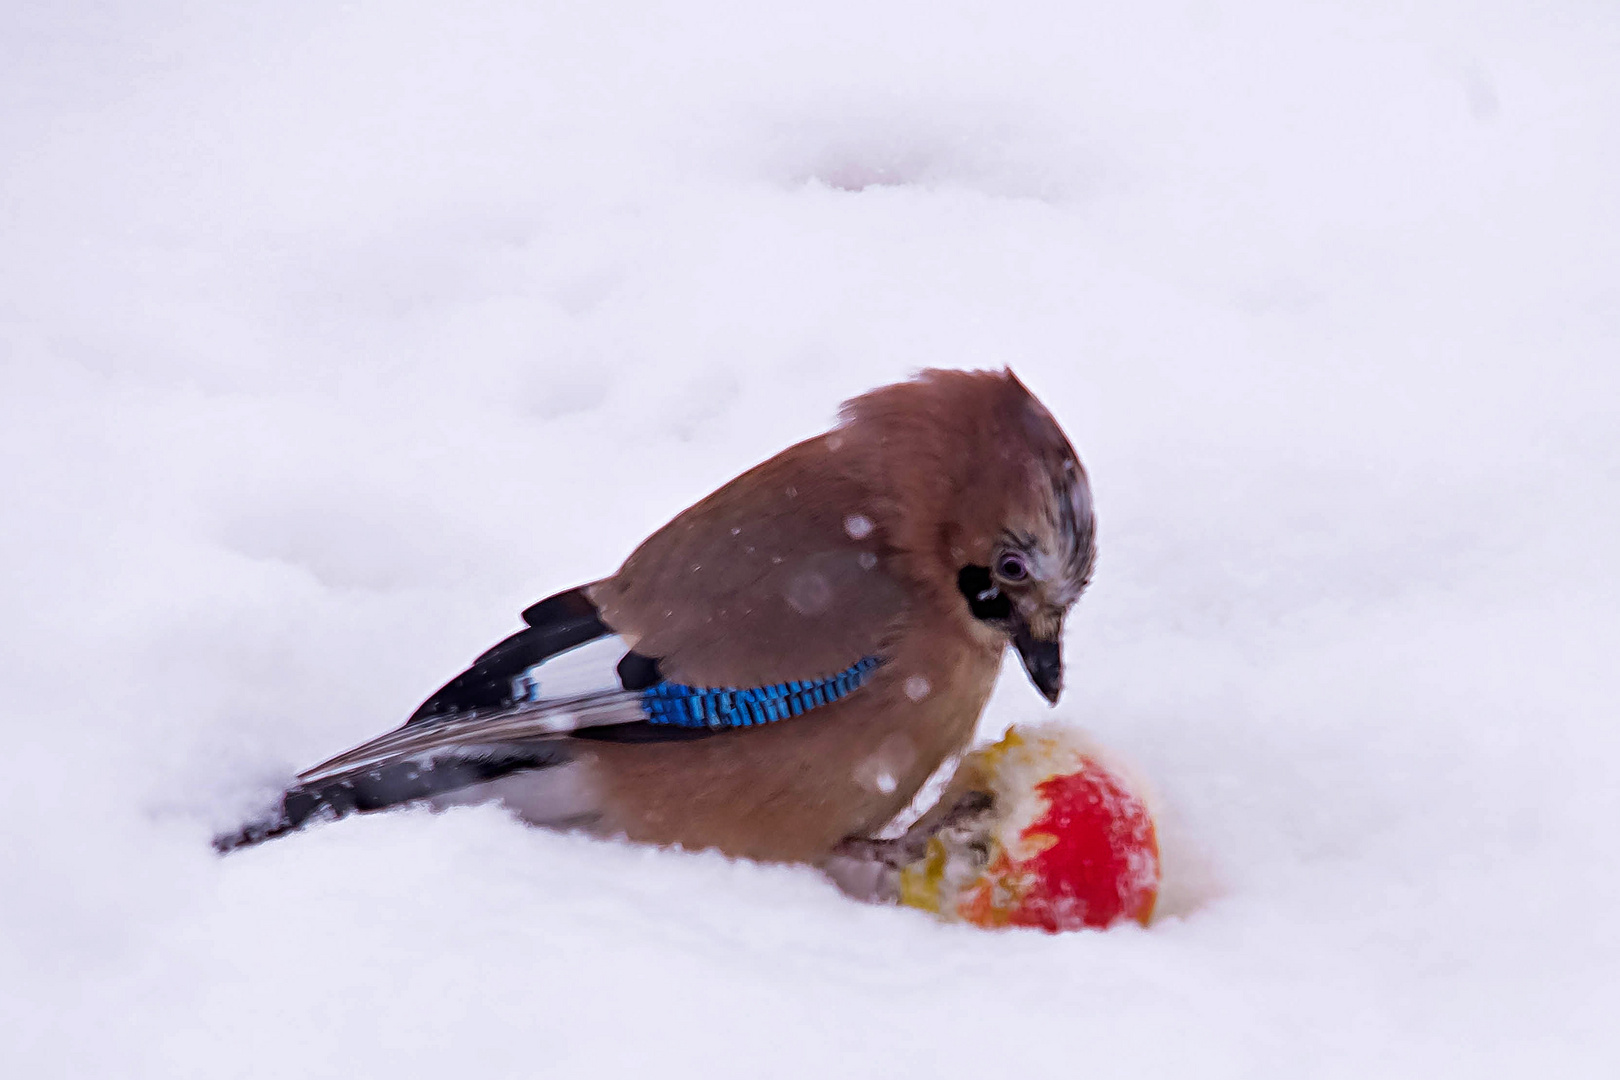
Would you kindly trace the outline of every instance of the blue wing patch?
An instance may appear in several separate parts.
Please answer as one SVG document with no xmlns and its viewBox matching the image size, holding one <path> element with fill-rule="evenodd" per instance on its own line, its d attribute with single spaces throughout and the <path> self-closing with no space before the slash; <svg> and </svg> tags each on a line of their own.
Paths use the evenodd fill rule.
<svg viewBox="0 0 1620 1080">
<path fill-rule="evenodd" d="M 843 671 L 819 680 L 786 682 L 758 688 L 701 688 L 666 682 L 656 684 L 642 691 L 642 708 L 650 724 L 721 730 L 760 725 L 799 715 L 842 698 L 860 687 L 883 661 L 877 657 L 865 657 Z"/>
</svg>

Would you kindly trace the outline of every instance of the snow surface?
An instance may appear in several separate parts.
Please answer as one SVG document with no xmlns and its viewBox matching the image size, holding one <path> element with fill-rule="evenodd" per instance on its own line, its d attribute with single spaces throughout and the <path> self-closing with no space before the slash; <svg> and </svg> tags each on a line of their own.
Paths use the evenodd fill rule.
<svg viewBox="0 0 1620 1080">
<path fill-rule="evenodd" d="M 1616 528 L 1620 522 L 1620 8 L 1606 1 L 1400 3 L 867 4 L 155 3 L 9 3 L 0 8 L 0 591 L 4 741 L 0 1055 L 7 1077 L 805 1076 L 1613 1077 L 1620 1066 Z M 207 841 L 291 772 L 389 728 L 547 592 L 610 572 L 640 537 L 731 475 L 829 423 L 841 399 L 920 367 L 1013 365 L 1070 431 L 1094 478 L 1103 558 L 1069 631 L 1070 686 L 1059 710 L 1154 780 L 1183 869 L 1168 915 L 1151 927 L 1057 937 L 942 927 L 913 912 L 855 906 L 812 873 L 533 832 L 486 808 L 351 820 L 220 860 Z M 1010 663 L 984 728 L 1052 715 Z"/>
</svg>

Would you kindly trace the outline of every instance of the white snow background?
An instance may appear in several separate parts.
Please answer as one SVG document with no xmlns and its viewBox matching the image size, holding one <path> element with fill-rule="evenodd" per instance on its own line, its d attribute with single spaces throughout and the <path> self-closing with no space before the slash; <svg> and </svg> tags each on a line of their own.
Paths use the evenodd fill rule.
<svg viewBox="0 0 1620 1080">
<path fill-rule="evenodd" d="M 0 12 L 0 763 L 0 1057 L 6 1077 L 1613 1077 L 1620 1066 L 1616 531 L 1620 522 L 1620 11 L 1610 2 L 857 4 L 7 3 Z M 1102 552 L 1095 583 L 1070 622 L 1068 691 L 1059 709 L 1152 778 L 1183 861 L 1168 913 L 1151 927 L 1059 936 L 940 927 L 918 913 L 851 905 L 813 873 L 525 830 L 493 808 L 349 819 L 221 860 L 207 842 L 295 770 L 389 728 L 547 593 L 611 572 L 644 534 L 737 472 L 829 424 L 841 399 L 921 367 L 1013 366 L 1066 426 L 1094 478 Z M 1009 663 L 984 731 L 1052 714 Z"/>
</svg>

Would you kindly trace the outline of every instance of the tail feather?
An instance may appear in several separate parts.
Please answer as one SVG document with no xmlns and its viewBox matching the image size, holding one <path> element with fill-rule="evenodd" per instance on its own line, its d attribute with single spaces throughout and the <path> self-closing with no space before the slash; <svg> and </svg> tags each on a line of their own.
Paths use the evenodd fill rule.
<svg viewBox="0 0 1620 1080">
<path fill-rule="evenodd" d="M 286 834 L 314 821 L 328 820 L 420 802 L 516 773 L 563 765 L 573 758 L 567 743 L 559 740 L 543 740 L 527 743 L 515 742 L 485 748 L 465 747 L 452 754 L 427 758 L 398 758 L 361 768 L 338 772 L 295 785 L 284 794 L 274 812 L 233 832 L 217 835 L 212 843 L 216 851 L 224 853 Z"/>
</svg>

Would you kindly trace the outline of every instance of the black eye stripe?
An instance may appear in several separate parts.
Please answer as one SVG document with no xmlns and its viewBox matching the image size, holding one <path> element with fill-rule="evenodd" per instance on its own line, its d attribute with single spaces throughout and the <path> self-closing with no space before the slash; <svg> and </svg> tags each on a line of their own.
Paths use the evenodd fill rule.
<svg viewBox="0 0 1620 1080">
<path fill-rule="evenodd" d="M 976 618 L 986 621 L 996 621 L 1010 618 L 1012 609 L 1010 600 L 996 586 L 988 567 L 970 565 L 962 568 L 958 576 L 958 587 L 968 603 L 971 612 Z"/>
</svg>

